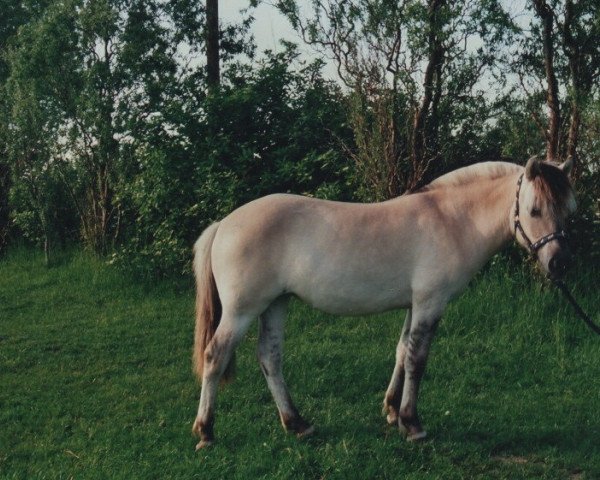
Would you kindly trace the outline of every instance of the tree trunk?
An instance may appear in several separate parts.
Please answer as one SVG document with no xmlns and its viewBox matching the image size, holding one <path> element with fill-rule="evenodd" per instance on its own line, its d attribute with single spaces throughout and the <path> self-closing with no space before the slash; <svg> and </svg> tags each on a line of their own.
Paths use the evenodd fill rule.
<svg viewBox="0 0 600 480">
<path fill-rule="evenodd" d="M 574 5 L 572 0 L 567 0 L 565 6 L 565 15 L 563 32 L 565 52 L 568 59 L 571 88 L 571 109 L 570 122 L 567 143 L 567 158 L 572 157 L 574 164 L 574 169 L 575 175 L 579 170 L 579 161 L 577 151 L 581 121 L 581 103 L 582 99 L 581 78 L 581 62 L 583 61 L 580 47 L 574 39 L 572 33 L 572 27 L 574 19 Z"/>
<path fill-rule="evenodd" d="M 425 130 L 426 122 L 433 96 L 434 90 L 434 79 L 437 72 L 443 59 L 444 52 L 439 33 L 438 15 L 440 8 L 444 5 L 444 0 L 430 0 L 428 10 L 429 24 L 428 47 L 429 51 L 428 60 L 424 76 L 423 86 L 424 90 L 422 99 L 414 114 L 412 138 L 411 143 L 412 174 L 407 188 L 412 189 L 417 186 L 426 170 L 425 145 Z"/>
<path fill-rule="evenodd" d="M 47 230 L 44 235 L 43 251 L 44 251 L 45 266 L 48 267 L 50 266 L 50 260 L 49 253 L 50 249 L 49 242 L 49 236 Z"/>
<path fill-rule="evenodd" d="M 206 0 L 206 41 L 207 63 L 207 81 L 209 89 L 213 89 L 219 86 L 220 82 L 219 47 L 219 27 L 218 4 L 218 0 Z"/>
<path fill-rule="evenodd" d="M 10 224 L 10 208 L 8 196 L 10 185 L 10 170 L 8 164 L 0 162 L 0 258 L 7 247 L 8 239 L 8 235 Z"/>
<path fill-rule="evenodd" d="M 546 136 L 547 144 L 547 152 L 546 156 L 548 161 L 559 161 L 560 117 L 560 108 L 558 94 L 558 85 L 554 69 L 554 47 L 552 38 L 554 21 L 554 13 L 545 0 L 534 0 L 535 9 L 543 24 L 543 32 L 542 36 L 543 46 L 544 64 L 547 83 L 547 90 L 546 101 L 548 108 L 548 128 Z"/>
</svg>

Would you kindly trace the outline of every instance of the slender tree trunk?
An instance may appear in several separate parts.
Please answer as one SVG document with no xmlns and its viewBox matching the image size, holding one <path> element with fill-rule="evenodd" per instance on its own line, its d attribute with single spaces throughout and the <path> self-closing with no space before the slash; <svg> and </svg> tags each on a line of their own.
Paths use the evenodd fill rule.
<svg viewBox="0 0 600 480">
<path fill-rule="evenodd" d="M 44 235 L 44 242 L 43 247 L 45 263 L 46 267 L 50 267 L 50 263 L 49 250 L 50 252 L 49 237 L 47 230 Z"/>
<path fill-rule="evenodd" d="M 0 162 L 0 258 L 7 247 L 8 239 L 8 234 L 10 223 L 10 207 L 8 198 L 8 194 L 10 186 L 10 170 L 8 164 Z"/>
<path fill-rule="evenodd" d="M 548 161 L 558 161 L 559 157 L 559 149 L 560 127 L 561 120 L 560 115 L 560 107 L 558 95 L 558 85 L 554 68 L 554 50 L 553 39 L 554 13 L 545 0 L 534 0 L 534 7 L 543 24 L 543 31 L 542 35 L 544 62 L 547 84 L 547 90 L 546 101 L 549 114 L 547 136 L 547 151 L 546 156 Z"/>
<path fill-rule="evenodd" d="M 430 0 L 428 9 L 429 23 L 429 33 L 428 37 L 429 57 L 424 76 L 423 86 L 424 90 L 422 99 L 414 114 L 412 137 L 411 141 L 412 177 L 409 181 L 408 187 L 412 188 L 416 187 L 420 180 L 426 169 L 425 148 L 425 131 L 426 121 L 430 108 L 434 92 L 434 81 L 436 73 L 439 69 L 443 58 L 444 52 L 439 33 L 439 24 L 438 20 L 439 12 L 444 3 L 444 0 Z"/>
<path fill-rule="evenodd" d="M 397 102 L 398 96 L 397 90 L 395 88 L 390 92 L 386 94 L 389 96 L 385 103 L 389 113 L 388 138 L 386 139 L 387 145 L 385 154 L 386 158 L 387 182 L 387 194 L 388 198 L 394 198 L 401 194 L 402 187 L 400 183 L 400 178 L 398 173 L 400 156 L 399 142 L 398 141 L 399 136 L 398 132 L 399 128 L 398 123 L 398 106 Z"/>
<path fill-rule="evenodd" d="M 572 0 L 567 0 L 565 6 L 565 16 L 563 30 L 565 52 L 568 59 L 571 88 L 571 107 L 570 122 L 567 143 L 567 158 L 571 157 L 573 159 L 575 172 L 579 172 L 579 161 L 577 151 L 581 121 L 581 103 L 582 99 L 581 78 L 581 67 L 582 57 L 580 48 L 574 39 L 572 33 L 572 27 L 574 19 L 574 5 Z"/>
<path fill-rule="evenodd" d="M 95 153 L 91 153 L 93 157 L 93 178 L 90 183 L 90 189 L 93 230 L 92 234 L 91 245 L 95 252 L 102 255 L 106 253 L 109 245 L 111 212 L 113 208 L 112 185 L 112 180 L 111 176 L 114 164 L 119 154 L 119 143 L 114 137 L 115 128 L 114 121 L 115 104 L 117 95 L 115 91 L 115 79 L 112 64 L 111 37 L 104 37 L 104 60 L 103 58 L 105 76 L 98 92 L 102 100 L 99 113 L 98 121 L 101 128 Z"/>
<path fill-rule="evenodd" d="M 220 82 L 219 47 L 219 25 L 218 4 L 218 0 L 206 0 L 206 41 L 207 63 L 207 80 L 209 89 L 213 89 L 219 86 Z"/>
</svg>

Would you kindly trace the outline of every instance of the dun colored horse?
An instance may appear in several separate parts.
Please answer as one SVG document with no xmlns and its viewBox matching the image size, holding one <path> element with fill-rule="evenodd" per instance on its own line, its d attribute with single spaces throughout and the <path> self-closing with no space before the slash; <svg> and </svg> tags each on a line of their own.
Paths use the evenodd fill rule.
<svg viewBox="0 0 600 480">
<path fill-rule="evenodd" d="M 411 441 L 426 437 L 417 413 L 417 396 L 436 326 L 449 300 L 458 295 L 487 260 L 512 238 L 531 251 L 548 274 L 559 278 L 567 267 L 568 253 L 561 226 L 577 206 L 568 177 L 571 161 L 557 166 L 532 158 L 524 167 L 502 162 L 479 163 L 444 175 L 418 191 L 378 204 L 341 203 L 285 194 L 269 195 L 242 206 L 220 221 L 207 228 L 195 244 L 194 268 L 197 285 L 197 306 L 193 368 L 202 381 L 201 398 L 193 429 L 200 439 L 197 448 L 208 446 L 214 441 L 213 427 L 218 383 L 228 373 L 234 350 L 255 318 L 259 318 L 258 358 L 284 428 L 302 437 L 312 432 L 312 426 L 300 415 L 290 396 L 282 374 L 283 327 L 289 296 L 294 295 L 325 313 L 349 315 L 363 315 L 395 309 L 408 309 L 396 353 L 396 363 L 383 403 L 388 422 L 399 426 Z"/>
</svg>

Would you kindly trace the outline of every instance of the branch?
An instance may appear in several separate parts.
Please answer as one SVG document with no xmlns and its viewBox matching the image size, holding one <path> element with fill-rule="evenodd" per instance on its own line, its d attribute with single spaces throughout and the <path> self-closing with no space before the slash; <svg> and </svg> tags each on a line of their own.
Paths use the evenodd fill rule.
<svg viewBox="0 0 600 480">
<path fill-rule="evenodd" d="M 546 128 L 541 121 L 535 110 L 531 109 L 529 113 L 542 134 L 543 138 L 545 138 L 547 142 L 549 141 L 548 132 Z M 526 96 L 530 97 L 534 97 L 528 90 L 524 82 L 523 76 L 522 72 L 518 72 L 519 80 L 521 86 L 525 92 Z"/>
</svg>

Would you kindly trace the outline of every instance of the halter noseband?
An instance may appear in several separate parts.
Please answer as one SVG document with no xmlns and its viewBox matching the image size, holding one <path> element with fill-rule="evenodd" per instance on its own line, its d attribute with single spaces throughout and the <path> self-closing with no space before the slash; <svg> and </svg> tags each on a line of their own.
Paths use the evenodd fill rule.
<svg viewBox="0 0 600 480">
<path fill-rule="evenodd" d="M 518 180 L 517 185 L 515 209 L 515 218 L 514 222 L 515 232 L 515 238 L 517 230 L 522 236 L 526 242 L 531 254 L 535 257 L 539 249 L 540 249 L 546 244 L 554 240 L 562 239 L 566 240 L 567 236 L 564 230 L 559 230 L 542 237 L 534 243 L 530 239 L 526 234 L 519 219 L 519 201 L 520 191 L 524 174 L 521 174 Z"/>
</svg>

